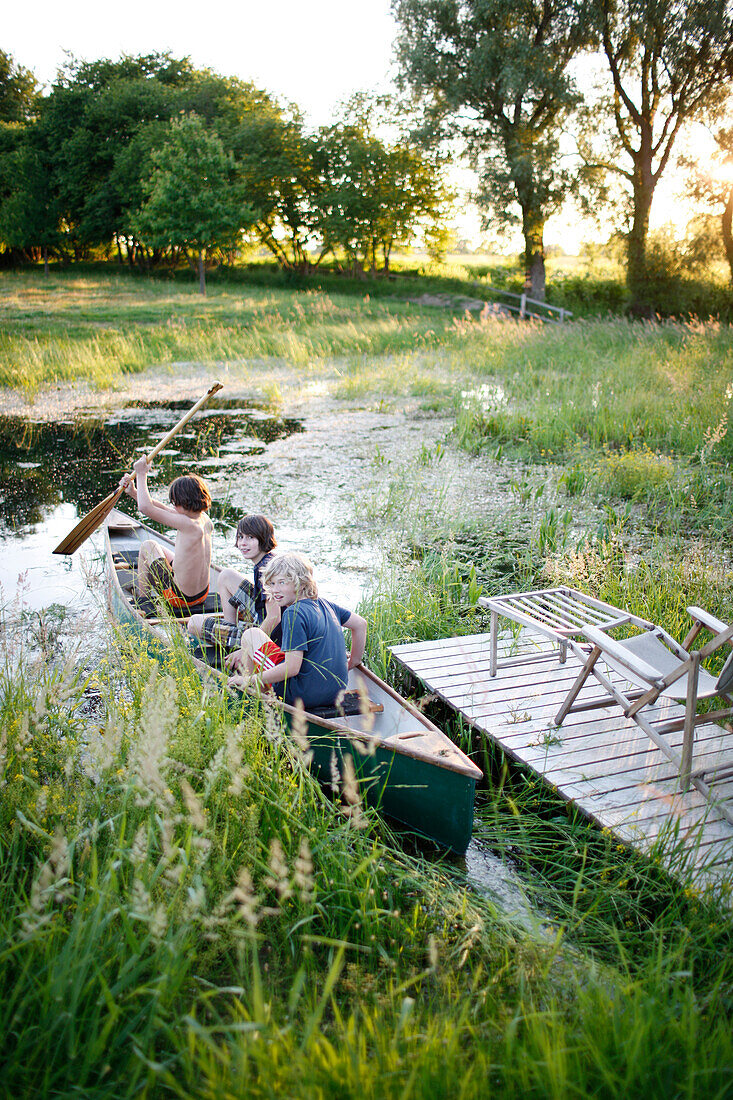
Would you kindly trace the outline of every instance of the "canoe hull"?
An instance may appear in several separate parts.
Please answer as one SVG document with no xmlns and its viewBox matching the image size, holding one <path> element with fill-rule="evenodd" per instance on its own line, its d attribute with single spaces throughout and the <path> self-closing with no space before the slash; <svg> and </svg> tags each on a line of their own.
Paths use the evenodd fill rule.
<svg viewBox="0 0 733 1100">
<path fill-rule="evenodd" d="M 368 804 L 415 832 L 459 854 L 464 854 L 472 836 L 475 779 L 380 747 L 360 751 L 352 738 L 336 731 L 326 731 L 309 721 L 307 734 L 313 756 L 312 770 L 326 787 L 334 781 L 333 759 L 342 775 L 344 770 L 344 757 L 351 756 L 360 792 Z"/>
</svg>

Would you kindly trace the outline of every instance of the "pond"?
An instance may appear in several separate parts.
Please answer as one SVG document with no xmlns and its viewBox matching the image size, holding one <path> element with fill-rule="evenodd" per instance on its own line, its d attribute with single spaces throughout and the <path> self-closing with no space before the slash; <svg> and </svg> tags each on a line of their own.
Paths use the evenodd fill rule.
<svg viewBox="0 0 733 1100">
<path fill-rule="evenodd" d="M 173 439 L 157 461 L 151 479 L 152 494 L 166 499 L 169 481 L 191 468 L 206 478 L 211 488 L 215 560 L 241 568 L 242 560 L 232 542 L 236 523 L 243 512 L 264 512 L 274 520 L 280 548 L 303 550 L 313 559 L 322 594 L 353 608 L 384 559 L 385 543 L 417 538 L 422 533 L 438 530 L 445 517 L 475 514 L 509 493 L 512 476 L 492 462 L 452 452 L 445 444 L 451 421 L 442 417 L 406 416 L 403 410 L 339 407 L 330 402 L 306 404 L 296 416 L 286 416 L 247 398 L 217 398 Z M 193 403 L 187 400 L 135 400 L 103 413 L 87 410 L 53 420 L 0 416 L 0 462 L 3 490 L 0 496 L 0 581 L 5 607 L 15 601 L 38 635 L 53 620 L 74 639 L 74 622 L 83 635 L 85 659 L 94 665 L 97 645 L 102 651 L 106 630 L 103 609 L 101 533 L 97 532 L 72 556 L 55 556 L 53 549 L 84 514 L 110 492 L 138 455 L 150 449 Z M 518 878 L 486 846 L 474 840 L 464 865 L 469 880 L 522 922 L 537 923 Z M 135 505 L 125 497 L 121 506 L 133 513 Z"/>
<path fill-rule="evenodd" d="M 53 556 L 52 551 L 79 519 L 115 487 L 119 477 L 139 454 L 151 448 L 191 404 L 185 401 L 131 401 L 105 417 L 90 412 L 54 422 L 0 416 L 0 471 L 3 489 L 0 499 L 0 583 L 6 603 L 21 589 L 25 605 L 38 609 L 54 603 L 89 611 L 89 574 L 102 542 L 99 533 L 73 557 Z M 239 401 L 213 400 L 209 408 L 183 429 L 160 456 L 151 484 L 165 500 L 167 483 L 191 467 L 208 476 L 244 477 L 255 467 L 270 443 L 303 430 L 300 420 L 283 418 L 256 407 L 243 407 Z M 213 511 L 218 545 L 231 541 L 230 533 L 237 520 L 237 509 L 227 497 L 217 497 Z"/>
</svg>

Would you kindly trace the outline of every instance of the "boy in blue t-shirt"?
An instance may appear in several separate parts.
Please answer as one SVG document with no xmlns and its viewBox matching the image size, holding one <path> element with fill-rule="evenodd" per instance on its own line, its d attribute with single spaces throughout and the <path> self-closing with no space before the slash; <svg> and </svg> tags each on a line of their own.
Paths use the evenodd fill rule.
<svg viewBox="0 0 733 1100">
<path fill-rule="evenodd" d="M 229 679 L 232 686 L 246 688 L 252 681 L 272 690 L 289 705 L 300 699 L 305 708 L 331 705 L 347 685 L 348 671 L 360 663 L 364 653 L 367 621 L 357 614 L 319 597 L 311 563 L 302 554 L 291 552 L 278 555 L 268 564 L 263 580 L 269 596 L 281 610 L 281 637 L 279 647 L 261 628 L 253 627 L 243 633 L 241 649 L 227 658 L 228 667 L 238 672 Z M 351 652 L 347 654 L 342 632 L 343 626 L 351 630 Z"/>
</svg>

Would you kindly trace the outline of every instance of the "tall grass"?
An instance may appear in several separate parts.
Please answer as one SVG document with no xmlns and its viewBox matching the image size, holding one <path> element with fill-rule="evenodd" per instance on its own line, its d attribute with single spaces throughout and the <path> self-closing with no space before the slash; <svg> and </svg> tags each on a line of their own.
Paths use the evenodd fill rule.
<svg viewBox="0 0 733 1100">
<path fill-rule="evenodd" d="M 733 1050 L 730 1026 L 730 913 L 708 900 L 680 900 L 659 871 L 657 927 L 644 922 L 623 943 L 615 933 L 622 861 L 607 840 L 560 826 L 558 848 L 547 847 L 545 882 L 561 900 L 574 892 L 579 904 L 557 903 L 552 925 L 524 932 L 504 919 L 489 899 L 468 887 L 456 867 L 403 851 L 366 807 L 357 827 L 339 799 L 315 785 L 298 750 L 260 710 L 202 688 L 180 649 L 160 667 L 132 638 L 120 637 L 99 682 L 103 703 L 95 725 L 79 718 L 79 691 L 50 671 L 29 678 L 22 661 L 6 665 L 0 686 L 7 707 L 1 780 L 16 809 L 3 820 L 0 843 L 3 1089 L 6 1096 L 372 1096 L 377 1097 L 486 1096 L 487 1081 L 504 1096 L 666 1096 L 674 1079 L 674 1095 L 725 1096 Z M 485 832 L 504 833 L 507 847 L 543 858 L 531 829 L 532 808 L 515 793 L 494 799 L 495 822 L 487 815 Z M 630 914 L 650 905 L 652 874 L 634 879 Z M 58 755 L 34 775 L 35 743 L 47 735 L 58 744 Z M 53 778 L 62 777 L 70 796 L 62 805 L 38 797 Z M 570 838 L 596 851 L 563 867 L 562 848 Z M 583 945 L 583 909 L 594 929 Z"/>
<path fill-rule="evenodd" d="M 720 421 L 727 409 L 733 377 L 733 331 L 717 324 L 641 324 L 616 320 L 585 322 L 554 328 L 508 324 L 495 326 L 475 367 L 476 375 L 492 379 L 493 392 L 463 396 L 458 413 L 457 437 L 464 445 L 476 448 L 519 442 L 536 458 L 561 455 L 580 443 L 596 449 L 644 447 L 689 456 L 730 457 L 731 442 Z M 477 324 L 466 324 L 466 338 L 475 349 Z"/>
<path fill-rule="evenodd" d="M 535 918 L 514 923 L 457 861 L 403 842 L 365 805 L 355 814 L 346 774 L 323 790 L 306 770 L 307 756 L 254 702 L 238 703 L 199 680 L 182 645 L 159 662 L 127 634 L 119 634 L 91 683 L 78 668 L 19 648 L 2 622 L 0 638 L 0 1020 L 3 1037 L 1 1092 L 9 1097 L 446 1097 L 729 1097 L 733 1062 L 733 924 L 730 880 L 706 891 L 694 883 L 691 851 L 670 830 L 644 859 L 574 813 L 536 780 L 480 748 L 487 780 L 478 797 L 475 836 L 516 871 Z M 616 321 L 555 329 L 449 320 L 435 337 L 435 317 L 393 302 L 383 307 L 272 290 L 212 293 L 206 301 L 160 284 L 53 279 L 2 278 L 19 296 L 10 305 L 12 355 L 76 322 L 65 348 L 76 371 L 102 384 L 114 367 L 103 351 L 93 372 L 81 354 L 102 332 L 138 343 L 141 366 L 159 353 L 189 359 L 217 347 L 229 361 L 237 339 L 273 358 L 287 337 L 302 349 L 322 346 L 338 393 L 398 400 L 403 392 L 443 405 L 456 390 L 457 439 L 470 449 L 514 450 L 506 494 L 493 516 L 457 515 L 444 505 L 445 445 L 424 447 L 400 470 L 375 450 L 371 491 L 357 513 L 380 532 L 394 528 L 401 536 L 361 609 L 369 619 L 369 664 L 395 679 L 387 648 L 396 642 L 482 631 L 488 624 L 475 604 L 479 593 L 566 582 L 658 622 L 681 637 L 689 602 L 733 618 L 733 581 L 720 548 L 648 521 L 665 500 L 682 500 L 685 461 L 711 528 L 725 521 L 729 332 L 714 326 L 630 326 Z M 577 495 L 564 498 L 570 510 L 592 484 L 607 504 L 601 523 L 579 535 L 552 493 L 554 479 L 574 465 Z M 428 700 L 422 700 L 468 749 L 472 733 Z M 646 495 L 636 493 L 649 471 L 668 470 L 667 455 L 675 468 Z M 32 386 L 51 376 L 42 356 L 18 384 Z M 625 485 L 627 505 L 607 500 Z"/>
<path fill-rule="evenodd" d="M 0 385 L 34 390 L 45 383 L 81 378 L 98 385 L 110 385 L 127 372 L 138 372 L 152 365 L 194 361 L 257 364 L 262 360 L 287 363 L 303 370 L 322 371 L 322 360 L 342 356 L 383 356 L 440 344 L 448 322 L 444 316 L 397 301 L 371 301 L 368 294 L 359 300 L 312 290 L 298 294 L 288 289 L 216 287 L 203 299 L 193 290 L 112 275 L 77 278 L 54 274 L 44 280 L 36 276 L 4 272 L 0 276 Z"/>
</svg>

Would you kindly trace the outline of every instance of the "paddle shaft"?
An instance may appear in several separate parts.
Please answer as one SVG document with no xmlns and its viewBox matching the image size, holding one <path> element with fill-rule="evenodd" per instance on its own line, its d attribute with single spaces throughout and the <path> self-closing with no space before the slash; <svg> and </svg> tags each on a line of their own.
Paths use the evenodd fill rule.
<svg viewBox="0 0 733 1100">
<path fill-rule="evenodd" d="M 150 465 L 153 460 L 165 447 L 168 443 L 209 400 L 216 393 L 223 388 L 221 383 L 216 382 L 211 388 L 176 424 L 155 446 L 146 456 L 146 460 Z"/>
<path fill-rule="evenodd" d="M 111 492 L 104 500 L 88 513 L 54 550 L 53 554 L 72 554 L 96 530 L 119 500 L 124 492 L 124 487 Z M 223 388 L 217 381 L 209 390 L 176 424 L 155 446 L 146 457 L 146 462 L 151 463 L 175 435 L 210 399 L 213 395 Z M 130 476 L 134 478 L 134 471 Z"/>
</svg>

